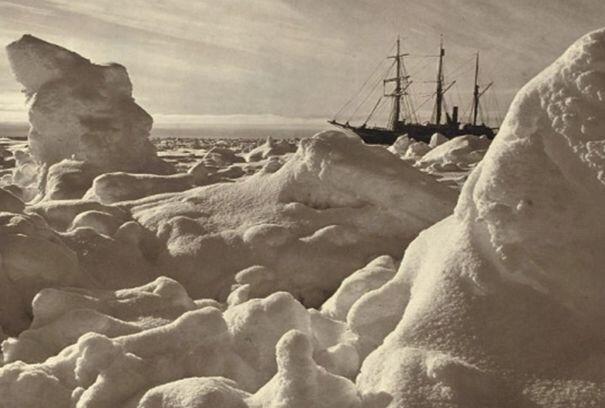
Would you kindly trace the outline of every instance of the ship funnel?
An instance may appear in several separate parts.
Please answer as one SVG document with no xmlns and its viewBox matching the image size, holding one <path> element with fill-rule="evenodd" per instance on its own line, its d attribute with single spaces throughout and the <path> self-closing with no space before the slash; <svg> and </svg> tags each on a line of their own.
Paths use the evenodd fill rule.
<svg viewBox="0 0 605 408">
<path fill-rule="evenodd" d="M 458 123 L 458 106 L 454 106 L 452 112 L 452 122 L 457 124 Z"/>
</svg>

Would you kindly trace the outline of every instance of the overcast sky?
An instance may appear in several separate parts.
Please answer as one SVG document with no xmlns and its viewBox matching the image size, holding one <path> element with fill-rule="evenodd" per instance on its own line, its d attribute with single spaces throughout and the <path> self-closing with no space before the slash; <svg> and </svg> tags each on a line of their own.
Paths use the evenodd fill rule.
<svg viewBox="0 0 605 408">
<path fill-rule="evenodd" d="M 475 51 L 481 52 L 483 81 L 495 81 L 494 88 L 502 105 L 507 104 L 516 90 L 560 54 L 578 37 L 605 24 L 605 0 L 246 0 L 19 0 L 0 2 L 0 41 L 6 45 L 26 32 L 68 48 L 98 63 L 119 62 L 127 67 L 133 83 L 135 99 L 160 122 L 178 122 L 181 116 L 192 122 L 202 114 L 202 120 L 220 121 L 221 115 L 257 115 L 261 118 L 270 118 L 274 115 L 301 118 L 329 118 L 359 87 L 387 52 L 398 33 L 402 35 L 405 48 L 413 53 L 435 53 L 442 32 L 445 39 L 448 66 L 451 70 L 470 59 Z M 10 72 L 6 57 L 3 53 L 0 57 L 0 121 L 26 120 L 24 98 Z M 462 99 L 470 87 L 460 79 Z"/>
</svg>

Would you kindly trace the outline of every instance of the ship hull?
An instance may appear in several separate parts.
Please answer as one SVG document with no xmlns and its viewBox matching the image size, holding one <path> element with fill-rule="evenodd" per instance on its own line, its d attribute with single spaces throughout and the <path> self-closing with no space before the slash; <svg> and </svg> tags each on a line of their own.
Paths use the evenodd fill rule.
<svg viewBox="0 0 605 408">
<path fill-rule="evenodd" d="M 445 125 L 427 124 L 402 124 L 395 130 L 383 128 L 355 127 L 347 124 L 330 121 L 331 124 L 351 131 L 358 135 L 365 143 L 370 144 L 392 145 L 400 135 L 406 135 L 414 140 L 429 143 L 433 134 L 439 133 L 450 139 L 457 136 L 466 135 L 485 136 L 492 140 L 495 136 L 493 129 L 482 125 L 475 126 L 471 125 L 466 125 L 462 127 L 444 124 Z"/>
</svg>

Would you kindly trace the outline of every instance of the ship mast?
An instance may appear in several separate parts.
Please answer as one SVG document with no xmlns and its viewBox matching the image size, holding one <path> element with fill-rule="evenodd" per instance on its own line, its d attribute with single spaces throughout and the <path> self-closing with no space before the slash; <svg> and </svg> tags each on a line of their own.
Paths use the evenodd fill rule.
<svg viewBox="0 0 605 408">
<path fill-rule="evenodd" d="M 479 96 L 480 98 L 479 89 L 478 79 L 479 69 L 479 53 L 476 54 L 475 68 L 474 87 L 473 95 L 472 125 L 476 127 L 479 105 Z"/>
<path fill-rule="evenodd" d="M 440 125 L 442 113 L 443 97 L 444 92 L 443 89 L 443 84 L 444 80 L 443 75 L 443 60 L 445 53 L 443 46 L 443 39 L 441 36 L 440 45 L 440 50 L 438 68 L 437 78 L 436 101 L 436 110 L 435 108 L 436 115 L 436 119 L 435 123 Z"/>
<path fill-rule="evenodd" d="M 395 87 L 394 94 L 395 92 L 394 104 L 394 108 L 393 129 L 396 129 L 400 119 L 401 90 L 401 66 L 400 43 L 400 37 L 398 36 L 397 40 L 396 59 L 396 76 Z"/>
<path fill-rule="evenodd" d="M 479 112 L 480 99 L 485 93 L 493 84 L 493 82 L 491 82 L 481 90 L 478 80 L 479 72 L 479 53 L 476 54 L 475 69 L 475 76 L 473 96 L 473 102 L 471 114 L 472 114 L 472 125 L 475 126 L 477 125 L 477 120 Z"/>
<path fill-rule="evenodd" d="M 386 82 L 391 81 L 395 81 L 395 87 L 394 92 L 390 95 L 394 98 L 392 115 L 391 116 L 392 120 L 391 124 L 391 129 L 396 130 L 398 126 L 400 119 L 401 91 L 401 57 L 402 57 L 400 49 L 400 38 L 398 35 L 396 45 L 396 55 L 388 57 L 390 58 L 394 58 L 396 68 L 395 77 L 384 81 Z"/>
</svg>

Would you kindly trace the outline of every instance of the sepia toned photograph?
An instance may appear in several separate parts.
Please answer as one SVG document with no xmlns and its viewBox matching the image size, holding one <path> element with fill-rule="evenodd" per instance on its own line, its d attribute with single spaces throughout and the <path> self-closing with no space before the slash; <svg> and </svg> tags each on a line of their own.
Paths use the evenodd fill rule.
<svg viewBox="0 0 605 408">
<path fill-rule="evenodd" d="M 605 408 L 605 0 L 0 0 L 0 408 Z"/>
</svg>

